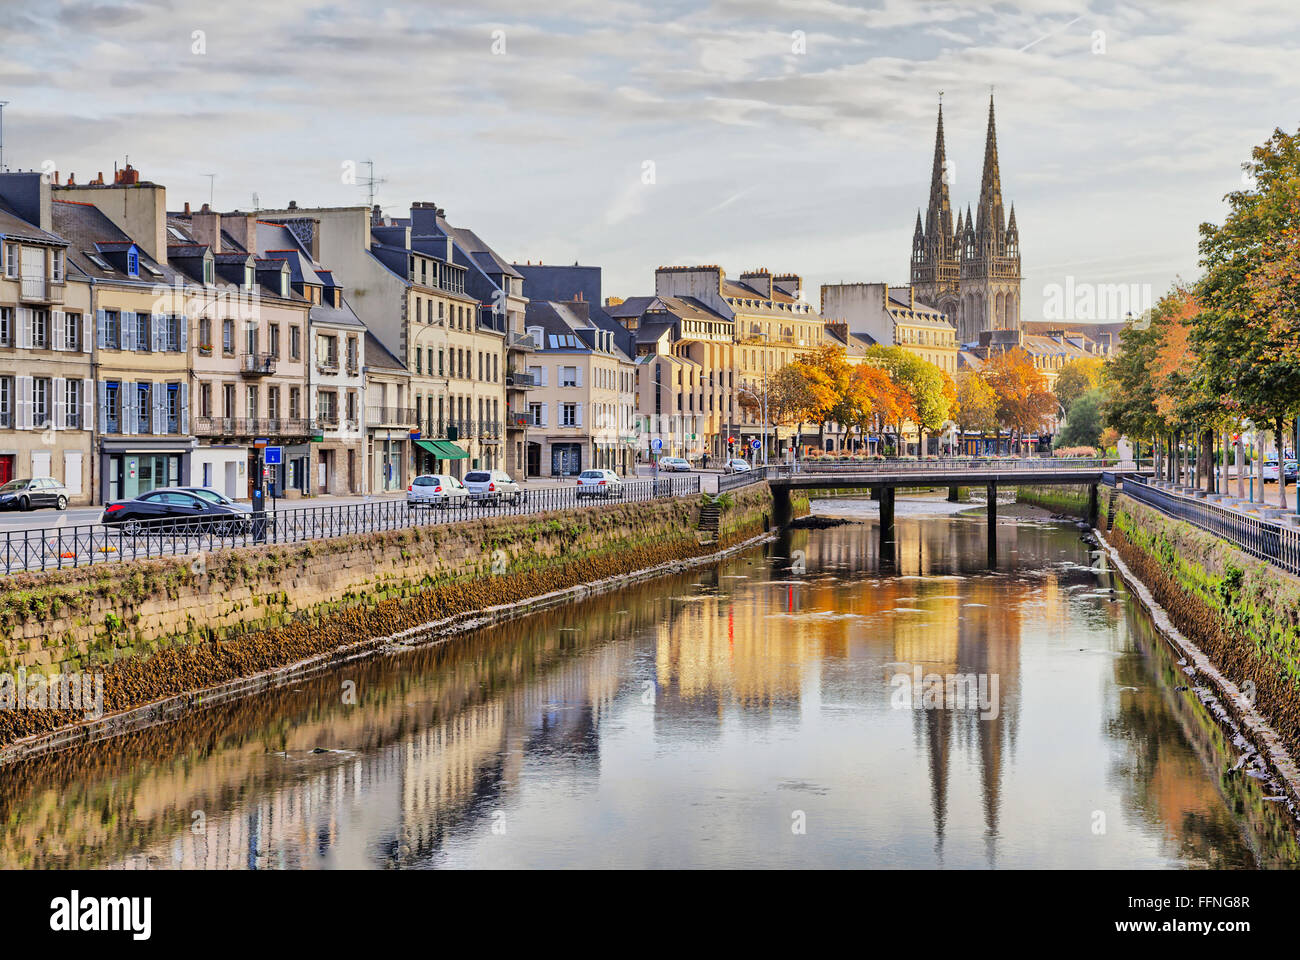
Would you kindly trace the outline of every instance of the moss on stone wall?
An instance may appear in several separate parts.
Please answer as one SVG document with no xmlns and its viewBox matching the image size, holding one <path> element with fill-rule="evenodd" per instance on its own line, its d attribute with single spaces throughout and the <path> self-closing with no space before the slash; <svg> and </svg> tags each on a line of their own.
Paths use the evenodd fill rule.
<svg viewBox="0 0 1300 960">
<path fill-rule="evenodd" d="M 1253 683 L 1256 706 L 1294 750 L 1300 745 L 1300 580 L 1265 562 L 1252 558 L 1219 538 L 1108 490 L 1103 490 L 1099 522 L 1131 571 L 1144 582 L 1178 628 L 1205 652 L 1226 677 L 1243 689 Z"/>
<path fill-rule="evenodd" d="M 1043 508 L 1057 514 L 1075 516 L 1087 520 L 1089 497 L 1088 485 L 1062 485 L 1022 486 L 1016 488 L 1016 502 L 1029 504 Z"/>
<path fill-rule="evenodd" d="M 607 505 L 565 513 L 494 517 L 287 545 L 217 551 L 207 554 L 200 565 L 185 557 L 24 576 L 18 588 L 5 594 L 1 647 L 7 667 L 30 659 L 31 628 L 46 625 L 53 602 L 65 609 L 66 633 L 79 635 L 58 641 L 67 656 L 50 662 L 47 671 L 96 668 L 104 671 L 105 709 L 112 712 L 257 673 L 450 617 L 711 553 L 765 532 L 771 523 L 772 499 L 766 483 L 736 493 L 715 544 L 702 545 L 696 535 L 699 502 L 686 499 Z M 70 712 L 21 710 L 0 712 L 0 743 L 64 726 L 82 718 Z M 323 599 L 303 604 L 296 584 L 327 591 Z M 203 618 L 214 602 L 223 611 L 218 623 Z M 141 618 L 145 605 L 169 615 Z"/>
</svg>

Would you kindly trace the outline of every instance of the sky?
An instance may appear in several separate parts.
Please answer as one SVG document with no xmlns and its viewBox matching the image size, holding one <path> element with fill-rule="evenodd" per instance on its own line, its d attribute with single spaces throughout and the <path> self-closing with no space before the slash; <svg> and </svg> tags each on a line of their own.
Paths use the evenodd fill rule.
<svg viewBox="0 0 1300 960">
<path fill-rule="evenodd" d="M 754 267 L 801 274 L 814 304 L 822 282 L 906 282 L 915 216 L 928 197 L 937 104 L 942 93 L 953 202 L 962 209 L 978 200 L 989 94 L 995 93 L 1004 201 L 1014 203 L 1021 237 L 1023 319 L 1058 318 L 1062 289 L 1136 283 L 1139 298 L 1161 295 L 1177 277 L 1196 278 L 1198 224 L 1223 219 L 1225 193 L 1244 187 L 1241 165 L 1274 129 L 1300 127 L 1300 78 L 1295 0 L 1020 0 L 1011 3 L 950 0 L 492 0 L 379 3 L 151 0 L 4 0 L 0 7 L 0 99 L 4 107 L 4 162 L 9 169 L 54 169 L 80 183 L 127 161 L 167 189 L 170 208 L 213 200 L 219 210 L 312 206 L 365 204 L 367 161 L 374 161 L 375 197 L 389 215 L 403 215 L 412 201 L 435 201 L 453 224 L 472 228 L 508 260 L 601 265 L 606 296 L 648 295 L 659 264 L 719 264 L 732 276 Z"/>
</svg>

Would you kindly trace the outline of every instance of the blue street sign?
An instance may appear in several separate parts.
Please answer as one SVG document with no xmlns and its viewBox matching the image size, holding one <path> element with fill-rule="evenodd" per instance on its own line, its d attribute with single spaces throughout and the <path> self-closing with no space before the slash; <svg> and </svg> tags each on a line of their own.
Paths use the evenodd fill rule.
<svg viewBox="0 0 1300 960">
<path fill-rule="evenodd" d="M 758 451 L 761 447 L 761 442 L 757 439 L 752 440 L 750 445 L 752 450 Z"/>
<path fill-rule="evenodd" d="M 265 449 L 264 456 L 264 463 L 267 465 L 280 465 L 282 462 L 282 447 L 276 446 L 269 446 Z"/>
<path fill-rule="evenodd" d="M 663 444 L 661 438 L 655 438 L 651 440 L 651 446 L 653 450 L 657 451 L 661 449 Z"/>
</svg>

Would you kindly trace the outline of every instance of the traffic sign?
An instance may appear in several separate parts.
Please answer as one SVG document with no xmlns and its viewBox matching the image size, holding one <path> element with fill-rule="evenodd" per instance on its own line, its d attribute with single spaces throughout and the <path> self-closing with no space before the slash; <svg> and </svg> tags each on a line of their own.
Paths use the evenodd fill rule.
<svg viewBox="0 0 1300 960">
<path fill-rule="evenodd" d="M 750 446 L 752 450 L 758 451 L 761 447 L 761 442 L 757 439 L 752 440 Z"/>
<path fill-rule="evenodd" d="M 265 448 L 264 457 L 264 463 L 267 465 L 280 465 L 282 462 L 282 447 L 278 446 L 269 446 Z"/>
<path fill-rule="evenodd" d="M 656 451 L 660 450 L 662 447 L 662 440 L 659 438 L 655 438 L 651 440 L 651 448 Z"/>
<path fill-rule="evenodd" d="M 268 446 L 269 441 L 265 438 L 255 438 L 254 443 L 254 447 L 264 447 Z"/>
</svg>

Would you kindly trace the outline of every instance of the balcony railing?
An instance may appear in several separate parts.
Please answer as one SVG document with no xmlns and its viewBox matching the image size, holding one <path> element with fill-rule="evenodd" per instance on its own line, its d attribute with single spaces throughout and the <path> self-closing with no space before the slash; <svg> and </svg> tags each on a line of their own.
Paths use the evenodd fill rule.
<svg viewBox="0 0 1300 960">
<path fill-rule="evenodd" d="M 366 412 L 366 425 L 372 427 L 386 426 L 411 427 L 416 426 L 418 421 L 417 412 L 414 408 L 406 407 L 367 407 Z"/>
<path fill-rule="evenodd" d="M 507 347 L 511 349 L 531 351 L 536 350 L 536 343 L 532 335 L 515 333 L 508 336 Z"/>
<path fill-rule="evenodd" d="M 508 411 L 507 422 L 508 427 L 514 428 L 530 426 L 536 425 L 531 411 L 526 410 L 522 411 L 512 410 Z"/>
<path fill-rule="evenodd" d="M 230 418 L 196 417 L 194 421 L 194 435 L 202 437 L 306 437 L 317 432 L 316 424 L 311 419 L 297 418 Z"/>
<path fill-rule="evenodd" d="M 27 302 L 48 303 L 63 303 L 65 282 L 50 280 L 44 277 L 22 277 L 20 281 L 20 299 Z"/>
<path fill-rule="evenodd" d="M 275 373 L 277 356 L 269 353 L 260 354 L 254 353 L 243 353 L 241 357 L 241 373 L 246 376 L 253 376 L 257 377 L 269 375 Z"/>
<path fill-rule="evenodd" d="M 478 422 L 478 438 L 486 440 L 491 440 L 500 439 L 504 431 L 504 425 L 498 421 L 484 420 Z"/>
<path fill-rule="evenodd" d="M 535 378 L 532 374 L 520 372 L 509 372 L 506 377 L 506 387 L 527 389 L 537 386 Z"/>
</svg>

